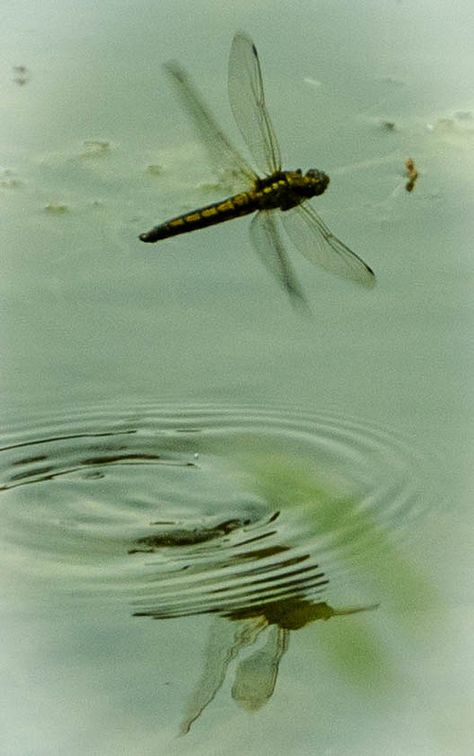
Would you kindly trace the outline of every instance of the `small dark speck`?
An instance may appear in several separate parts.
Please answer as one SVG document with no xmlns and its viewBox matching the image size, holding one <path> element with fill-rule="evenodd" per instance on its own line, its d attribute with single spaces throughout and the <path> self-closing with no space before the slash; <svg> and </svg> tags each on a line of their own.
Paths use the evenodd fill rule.
<svg viewBox="0 0 474 756">
<path fill-rule="evenodd" d="M 17 85 L 22 86 L 29 82 L 31 77 L 30 73 L 27 68 L 23 65 L 13 66 L 13 71 L 14 75 L 13 80 Z"/>
</svg>

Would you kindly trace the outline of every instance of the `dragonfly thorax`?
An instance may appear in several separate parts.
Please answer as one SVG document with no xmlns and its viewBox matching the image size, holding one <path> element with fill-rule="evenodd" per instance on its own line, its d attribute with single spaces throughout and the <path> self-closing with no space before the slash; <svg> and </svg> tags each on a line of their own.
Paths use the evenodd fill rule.
<svg viewBox="0 0 474 756">
<path fill-rule="evenodd" d="M 329 178 L 325 173 L 316 169 L 310 169 L 305 175 L 300 168 L 294 171 L 280 171 L 264 178 L 258 179 L 255 186 L 256 190 L 253 194 L 258 209 L 269 210 L 278 208 L 284 211 L 294 208 L 305 200 L 322 194 L 328 186 Z"/>
<path fill-rule="evenodd" d="M 289 171 L 276 174 L 263 181 L 269 182 L 276 190 L 272 204 L 268 203 L 268 207 L 278 207 L 284 211 L 293 208 L 305 200 L 323 194 L 329 183 L 329 177 L 323 172 L 316 169 L 310 169 L 304 175 L 300 168 L 295 171 Z M 266 209 L 264 204 L 262 209 Z"/>
</svg>

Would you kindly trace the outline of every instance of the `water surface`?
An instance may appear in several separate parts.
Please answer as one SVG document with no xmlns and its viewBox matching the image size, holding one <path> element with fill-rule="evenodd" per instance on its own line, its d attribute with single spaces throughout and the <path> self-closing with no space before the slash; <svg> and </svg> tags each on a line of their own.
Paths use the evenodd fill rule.
<svg viewBox="0 0 474 756">
<path fill-rule="evenodd" d="M 270 1 L 262 6 L 164 3 L 41 4 L 25 2 L 5 4 L 1 55 L 0 200 L 2 207 L 2 413 L 0 479 L 4 691 L 2 733 L 4 753 L 326 753 L 469 753 L 472 682 L 466 661 L 472 655 L 471 508 L 468 493 L 472 476 L 472 192 L 474 123 L 471 5 L 417 3 L 320 3 L 291 9 Z M 313 315 L 302 319 L 252 253 L 245 218 L 150 248 L 136 237 L 156 222 L 222 196 L 160 67 L 172 57 L 190 69 L 218 116 L 240 146 L 226 99 L 225 69 L 232 35 L 239 28 L 252 34 L 262 58 L 268 101 L 288 168 L 316 166 L 331 175 L 330 189 L 316 204 L 328 226 L 375 269 L 378 286 L 366 292 L 292 257 Z M 413 157 L 420 174 L 413 192 L 406 192 L 405 160 Z"/>
</svg>

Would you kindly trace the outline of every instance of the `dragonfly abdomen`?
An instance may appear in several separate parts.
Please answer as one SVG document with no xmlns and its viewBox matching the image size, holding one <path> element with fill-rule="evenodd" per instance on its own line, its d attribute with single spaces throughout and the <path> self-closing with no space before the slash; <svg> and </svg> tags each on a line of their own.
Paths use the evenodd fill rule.
<svg viewBox="0 0 474 756">
<path fill-rule="evenodd" d="M 145 242 L 155 242 L 173 236 L 209 226 L 248 214 L 255 211 L 258 206 L 252 193 L 241 193 L 224 200 L 176 217 L 165 222 L 140 235 L 140 239 Z"/>
</svg>

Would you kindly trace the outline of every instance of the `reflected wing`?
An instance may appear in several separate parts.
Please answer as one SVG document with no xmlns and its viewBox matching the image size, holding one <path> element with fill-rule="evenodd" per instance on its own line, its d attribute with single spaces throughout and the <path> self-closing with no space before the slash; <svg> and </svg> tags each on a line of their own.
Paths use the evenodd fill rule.
<svg viewBox="0 0 474 756">
<path fill-rule="evenodd" d="M 281 218 L 285 229 L 296 247 L 310 262 L 319 264 L 327 270 L 343 277 L 351 279 L 368 287 L 375 286 L 375 275 L 369 266 L 336 237 L 332 234 L 316 212 L 308 203 L 305 202 L 292 209 L 281 213 Z"/>
<path fill-rule="evenodd" d="M 264 263 L 290 296 L 292 303 L 308 309 L 304 295 L 300 287 L 287 256 L 279 229 L 279 218 L 283 213 L 260 211 L 254 216 L 250 225 L 250 233 L 252 244 Z"/>
<path fill-rule="evenodd" d="M 228 89 L 231 108 L 236 122 L 258 168 L 269 174 L 281 170 L 281 159 L 279 146 L 274 131 L 269 114 L 266 107 L 261 69 L 256 48 L 251 39 L 242 33 L 237 33 L 234 37 L 230 51 L 228 75 Z"/>
<path fill-rule="evenodd" d="M 212 165 L 217 175 L 238 184 L 241 190 L 243 185 L 253 185 L 257 177 L 251 167 L 231 144 L 220 128 L 184 69 L 175 60 L 165 64 L 165 69 L 172 81 L 185 109 L 193 122 L 200 138 L 206 149 Z"/>
<path fill-rule="evenodd" d="M 254 643 L 259 634 L 266 626 L 266 622 L 263 617 L 258 617 L 251 620 L 234 624 L 219 617 L 212 623 L 208 645 L 205 654 L 205 667 L 200 680 L 189 701 L 185 718 L 179 730 L 182 735 L 188 733 L 192 725 L 214 698 L 224 682 L 227 669 L 231 661 L 237 656 L 241 649 Z"/>
<path fill-rule="evenodd" d="M 234 683 L 232 689 L 232 696 L 237 703 L 248 711 L 255 711 L 265 705 L 272 695 L 276 684 L 280 660 L 288 647 L 289 631 L 281 628 L 276 625 L 271 625 L 267 631 L 267 637 L 265 645 L 238 663 Z"/>
</svg>

